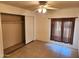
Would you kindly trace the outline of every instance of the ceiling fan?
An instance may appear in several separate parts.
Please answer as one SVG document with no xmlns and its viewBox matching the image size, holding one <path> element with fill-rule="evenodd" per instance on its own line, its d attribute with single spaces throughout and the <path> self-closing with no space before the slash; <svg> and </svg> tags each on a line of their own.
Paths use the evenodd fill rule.
<svg viewBox="0 0 79 59">
<path fill-rule="evenodd" d="M 50 7 L 50 5 L 48 5 L 47 1 L 39 1 L 39 7 L 37 9 L 38 12 L 41 13 L 46 13 L 48 9 L 49 10 L 56 10 L 57 8 Z"/>
</svg>

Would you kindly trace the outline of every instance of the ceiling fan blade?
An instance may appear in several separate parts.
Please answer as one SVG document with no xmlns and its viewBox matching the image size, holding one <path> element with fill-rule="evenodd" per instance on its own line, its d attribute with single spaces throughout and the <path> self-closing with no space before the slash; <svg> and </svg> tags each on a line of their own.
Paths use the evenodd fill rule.
<svg viewBox="0 0 79 59">
<path fill-rule="evenodd" d="M 49 7 L 44 7 L 47 9 L 53 10 L 57 10 L 59 8 Z"/>
<path fill-rule="evenodd" d="M 50 7 L 50 5 L 46 4 L 44 7 L 47 9 L 55 10 L 59 8 Z"/>
</svg>

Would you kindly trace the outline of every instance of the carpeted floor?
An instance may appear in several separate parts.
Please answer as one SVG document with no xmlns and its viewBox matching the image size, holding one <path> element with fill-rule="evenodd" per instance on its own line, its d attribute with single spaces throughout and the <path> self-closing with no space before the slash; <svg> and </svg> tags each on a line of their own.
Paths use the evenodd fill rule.
<svg viewBox="0 0 79 59">
<path fill-rule="evenodd" d="M 57 45 L 52 43 L 48 43 L 40 41 L 34 41 L 32 42 L 17 50 L 7 55 L 5 55 L 5 59 L 6 57 L 9 58 L 62 58 L 65 57 L 63 58 L 67 57 L 69 58 L 72 57 L 73 58 L 78 57 L 78 50 L 69 48 L 64 46 Z"/>
</svg>

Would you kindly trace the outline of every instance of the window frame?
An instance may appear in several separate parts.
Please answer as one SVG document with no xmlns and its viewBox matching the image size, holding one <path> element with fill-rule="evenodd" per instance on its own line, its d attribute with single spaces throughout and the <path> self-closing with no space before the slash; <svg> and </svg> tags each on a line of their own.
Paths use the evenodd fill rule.
<svg viewBox="0 0 79 59">
<path fill-rule="evenodd" d="M 51 18 L 51 31 L 50 40 L 54 40 L 55 41 L 60 42 L 66 43 L 73 44 L 73 39 L 74 31 L 75 23 L 75 19 L 76 17 L 72 18 Z M 64 37 L 63 39 L 64 27 L 64 22 L 66 22 L 67 21 L 71 21 L 72 22 L 71 33 L 71 40 L 70 38 L 69 42 L 67 42 L 63 41 Z M 52 35 L 54 26 L 53 22 L 55 21 L 61 21 L 62 25 L 61 23 L 61 37 L 60 41 L 55 40 L 54 39 Z M 52 29 L 52 27 L 53 27 L 53 28 Z"/>
</svg>

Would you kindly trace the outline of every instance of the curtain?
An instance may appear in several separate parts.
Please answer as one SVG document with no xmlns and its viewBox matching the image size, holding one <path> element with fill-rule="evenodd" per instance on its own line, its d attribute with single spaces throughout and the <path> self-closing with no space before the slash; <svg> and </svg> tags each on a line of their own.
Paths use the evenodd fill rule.
<svg viewBox="0 0 79 59">
<path fill-rule="evenodd" d="M 51 19 L 51 40 L 62 42 L 69 43 L 71 43 L 72 45 L 73 41 L 73 36 L 74 28 L 75 18 L 53 18 L 55 19 Z"/>
</svg>

